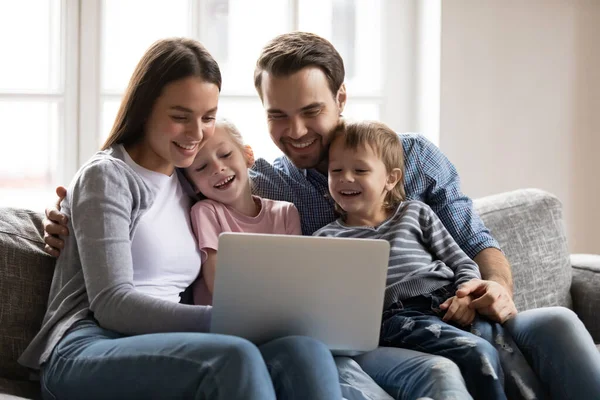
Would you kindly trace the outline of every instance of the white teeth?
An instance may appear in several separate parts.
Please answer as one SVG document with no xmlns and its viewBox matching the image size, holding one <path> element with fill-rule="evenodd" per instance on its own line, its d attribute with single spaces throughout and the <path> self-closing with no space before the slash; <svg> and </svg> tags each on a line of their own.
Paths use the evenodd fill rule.
<svg viewBox="0 0 600 400">
<path fill-rule="evenodd" d="M 358 191 L 341 191 L 339 192 L 343 195 L 356 195 L 361 193 Z"/>
<path fill-rule="evenodd" d="M 198 143 L 189 144 L 185 144 L 177 142 L 172 142 L 174 143 L 179 147 L 188 150 L 192 150 L 196 148 L 197 144 Z"/>
<path fill-rule="evenodd" d="M 226 184 L 230 182 L 234 179 L 235 175 L 233 175 L 214 185 L 214 187 L 221 187 Z"/>
<path fill-rule="evenodd" d="M 307 147 L 314 143 L 317 140 L 315 139 L 312 140 L 308 142 L 298 143 L 290 142 L 291 145 L 295 148 L 299 148 L 299 149 Z"/>
</svg>

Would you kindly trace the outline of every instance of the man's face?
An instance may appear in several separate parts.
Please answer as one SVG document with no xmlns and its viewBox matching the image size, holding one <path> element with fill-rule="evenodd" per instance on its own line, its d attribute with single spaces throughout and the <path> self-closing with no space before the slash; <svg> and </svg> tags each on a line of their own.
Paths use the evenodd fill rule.
<svg viewBox="0 0 600 400">
<path fill-rule="evenodd" d="M 270 136 L 279 149 L 299 168 L 304 169 L 322 167 L 321 170 L 326 171 L 326 163 L 330 136 L 338 123 L 346 101 L 346 94 L 344 84 L 335 95 L 330 90 L 325 74 L 318 67 L 307 67 L 291 75 L 284 77 L 275 77 L 263 71 L 261 83 L 263 105 L 266 111 Z"/>
</svg>

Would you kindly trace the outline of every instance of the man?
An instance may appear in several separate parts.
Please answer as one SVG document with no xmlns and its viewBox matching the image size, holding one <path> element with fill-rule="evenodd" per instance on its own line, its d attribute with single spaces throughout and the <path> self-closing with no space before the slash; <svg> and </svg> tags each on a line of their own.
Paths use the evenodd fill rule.
<svg viewBox="0 0 600 400">
<path fill-rule="evenodd" d="M 479 266 L 483 280 L 473 280 L 461 287 L 457 295 L 474 297 L 473 305 L 479 313 L 506 325 L 548 391 L 564 398 L 600 398 L 600 357 L 589 334 L 574 313 L 566 309 L 531 310 L 518 314 L 512 299 L 512 275 L 508 261 L 474 210 L 471 200 L 461 193 L 458 176 L 453 164 L 433 145 L 419 135 L 401 135 L 405 158 L 405 191 L 408 199 L 424 201 L 435 211 L 459 245 Z M 257 160 L 252 172 L 254 193 L 260 196 L 294 203 L 300 212 L 303 233 L 309 235 L 335 219 L 334 206 L 328 194 L 327 177 L 327 157 L 330 135 L 339 122 L 347 100 L 343 60 L 330 42 L 310 33 L 294 32 L 275 37 L 263 50 L 257 62 L 254 78 L 256 88 L 267 114 L 269 133 L 274 142 L 285 155 L 271 165 L 264 160 Z M 395 398 L 469 398 L 462 377 L 455 364 L 442 357 L 397 348 L 380 348 L 355 358 L 359 365 L 378 385 Z M 346 397 L 364 394 L 364 398 L 381 398 L 385 395 L 346 358 L 339 358 L 338 363 Z M 62 241 L 52 236 L 64 228 L 48 221 L 46 225 L 47 251 L 56 255 Z M 47 210 L 48 219 L 58 222 L 62 218 L 56 207 Z M 522 388 L 523 399 L 527 397 L 527 388 Z M 65 191 L 61 187 L 59 197 Z"/>
</svg>

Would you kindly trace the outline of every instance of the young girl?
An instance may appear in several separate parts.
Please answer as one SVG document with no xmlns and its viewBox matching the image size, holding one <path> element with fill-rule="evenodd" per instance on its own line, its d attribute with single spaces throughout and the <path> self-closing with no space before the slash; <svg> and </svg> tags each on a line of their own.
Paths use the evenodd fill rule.
<svg viewBox="0 0 600 400">
<path fill-rule="evenodd" d="M 252 195 L 248 169 L 255 163 L 251 147 L 244 145 L 242 137 L 237 128 L 229 121 L 221 120 L 216 123 L 214 136 L 208 139 L 190 167 L 185 169 L 185 174 L 190 183 L 195 194 L 204 199 L 196 203 L 191 210 L 192 225 L 197 238 L 202 259 L 202 281 L 197 282 L 194 287 L 194 304 L 210 304 L 214 286 L 218 239 L 221 232 L 238 232 L 280 234 L 301 235 L 300 217 L 295 206 L 291 203 L 266 199 Z"/>
<path fill-rule="evenodd" d="M 402 143 L 397 134 L 382 123 L 374 122 L 357 122 L 340 125 L 334 134 L 329 151 L 329 190 L 342 217 L 318 231 L 314 235 L 388 240 L 391 246 L 381 334 L 381 345 L 407 348 L 444 356 L 455 362 L 461 370 L 469 390 L 476 399 L 505 399 L 501 361 L 507 369 L 507 392 L 511 398 L 545 398 L 537 378 L 510 337 L 504 333 L 501 325 L 476 318 L 475 311 L 469 308 L 470 297 L 457 298 L 455 292 L 459 285 L 480 277 L 478 267 L 460 248 L 430 207 L 421 202 L 405 200 L 403 179 L 404 167 Z M 443 303 L 450 304 L 445 316 L 440 307 Z M 459 328 L 472 325 L 472 334 Z"/>
</svg>

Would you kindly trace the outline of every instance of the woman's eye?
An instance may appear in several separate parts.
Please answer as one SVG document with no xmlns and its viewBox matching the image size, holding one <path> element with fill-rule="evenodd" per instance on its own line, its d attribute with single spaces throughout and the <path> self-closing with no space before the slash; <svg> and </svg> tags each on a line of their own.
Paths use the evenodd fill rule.
<svg viewBox="0 0 600 400">
<path fill-rule="evenodd" d="M 203 171 L 206 167 L 207 165 L 205 164 L 201 166 L 196 169 L 197 172 L 199 172 Z"/>
<path fill-rule="evenodd" d="M 342 172 L 341 171 L 341 169 L 333 169 L 329 172 L 334 173 Z"/>
<path fill-rule="evenodd" d="M 174 115 L 170 117 L 177 122 L 183 122 L 187 120 L 187 117 L 185 116 Z"/>
<path fill-rule="evenodd" d="M 215 121 L 215 117 L 213 116 L 209 116 L 207 117 L 203 117 L 204 122 L 210 122 Z"/>
<path fill-rule="evenodd" d="M 356 169 L 356 172 L 359 173 L 367 173 L 368 171 L 369 170 L 360 169 Z"/>
<path fill-rule="evenodd" d="M 221 158 L 227 158 L 231 156 L 232 155 L 232 151 L 229 152 L 221 156 Z"/>
</svg>

